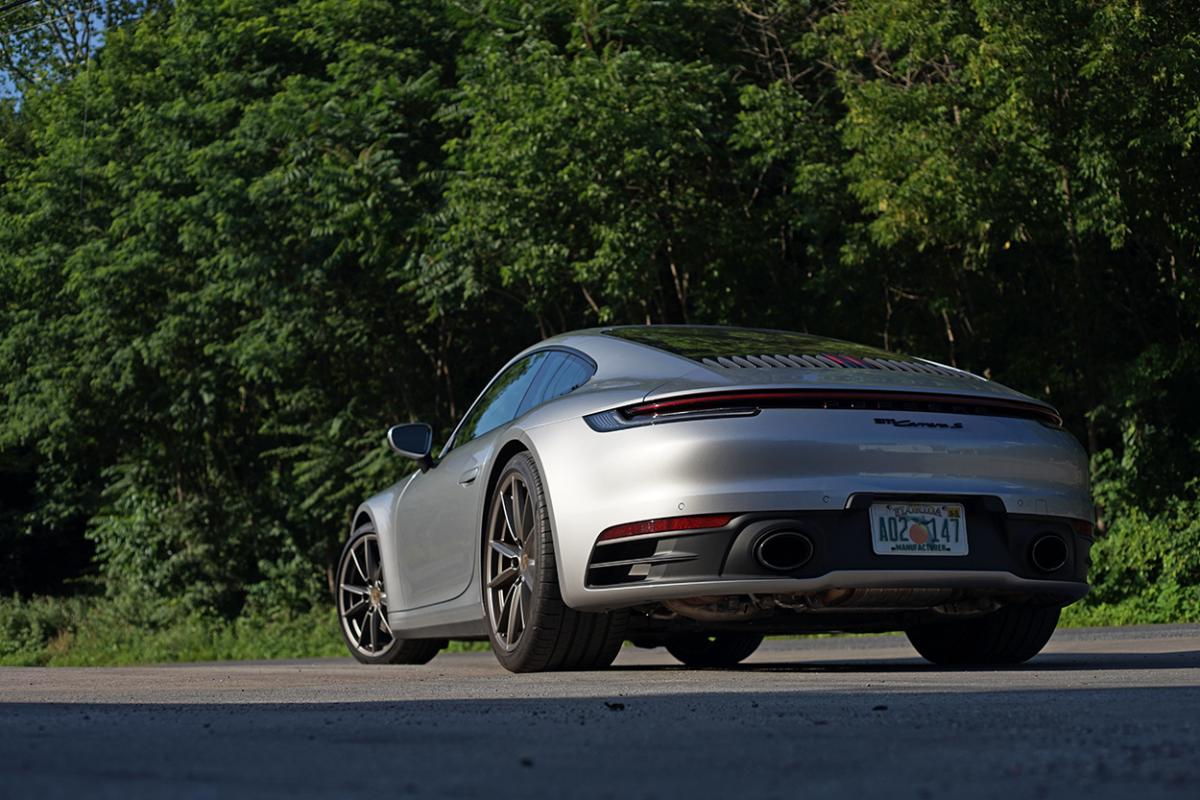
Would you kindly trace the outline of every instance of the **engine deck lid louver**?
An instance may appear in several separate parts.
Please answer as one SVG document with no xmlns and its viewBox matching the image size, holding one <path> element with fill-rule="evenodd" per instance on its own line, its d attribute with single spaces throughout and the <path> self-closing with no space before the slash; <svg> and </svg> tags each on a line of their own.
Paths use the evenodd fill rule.
<svg viewBox="0 0 1200 800">
<path fill-rule="evenodd" d="M 815 353 L 793 354 L 728 355 L 705 356 L 698 359 L 704 366 L 725 369 L 864 369 L 973 378 L 977 380 L 984 380 L 972 373 L 923 360 L 862 357 L 841 353 Z"/>
<path fill-rule="evenodd" d="M 842 340 L 795 332 L 759 329 L 677 325 L 656 325 L 652 326 L 625 326 L 604 329 L 605 334 L 682 356 L 709 368 L 724 370 L 767 370 L 790 369 L 817 370 L 869 370 L 962 378 L 984 383 L 984 379 L 963 370 L 926 360 Z"/>
</svg>

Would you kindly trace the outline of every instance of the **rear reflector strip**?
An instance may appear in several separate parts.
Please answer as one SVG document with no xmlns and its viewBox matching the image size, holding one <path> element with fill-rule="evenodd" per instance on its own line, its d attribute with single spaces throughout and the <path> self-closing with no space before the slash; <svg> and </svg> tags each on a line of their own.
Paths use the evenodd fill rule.
<svg viewBox="0 0 1200 800">
<path fill-rule="evenodd" d="M 882 410 L 1017 417 L 1035 420 L 1056 427 L 1061 427 L 1061 417 L 1052 408 L 1022 401 L 944 394 L 861 390 L 853 391 L 803 390 L 746 391 L 697 394 L 638 404 L 619 410 L 625 421 L 648 417 L 665 421 L 677 414 L 713 413 L 725 410 L 745 413 L 746 409 L 777 408 L 808 408 Z"/>
<path fill-rule="evenodd" d="M 1078 519 L 1071 519 L 1071 525 L 1075 532 L 1090 537 L 1094 536 L 1095 527 L 1092 522 Z"/>
<path fill-rule="evenodd" d="M 599 535 L 597 542 L 603 542 L 623 538 L 648 534 L 718 528 L 725 527 L 734 516 L 725 513 L 724 515 L 699 515 L 654 519 L 623 524 L 607 528 Z"/>
</svg>

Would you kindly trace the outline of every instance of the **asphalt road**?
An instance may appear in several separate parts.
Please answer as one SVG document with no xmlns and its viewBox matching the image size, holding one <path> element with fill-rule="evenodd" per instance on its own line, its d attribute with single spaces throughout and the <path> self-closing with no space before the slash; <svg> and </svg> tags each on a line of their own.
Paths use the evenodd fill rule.
<svg viewBox="0 0 1200 800">
<path fill-rule="evenodd" d="M 488 653 L 442 654 L 426 667 L 365 667 L 346 661 L 236 663 L 108 669 L 0 669 L 0 798 L 38 798 L 431 797 L 607 798 L 873 796 L 895 798 L 1200 797 L 1200 625 L 1059 632 L 1042 655 L 1019 670 L 951 670 L 927 666 L 899 636 L 770 641 L 743 668 L 721 672 L 680 669 L 664 652 L 626 649 L 609 672 L 516 676 L 504 672 Z"/>
</svg>

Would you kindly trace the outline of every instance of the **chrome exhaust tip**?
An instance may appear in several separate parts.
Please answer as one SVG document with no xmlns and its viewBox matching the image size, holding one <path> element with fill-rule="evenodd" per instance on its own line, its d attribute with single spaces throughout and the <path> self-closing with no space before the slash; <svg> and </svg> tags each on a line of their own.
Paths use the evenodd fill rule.
<svg viewBox="0 0 1200 800">
<path fill-rule="evenodd" d="M 768 533 L 760 537 L 755 544 L 753 553 L 756 560 L 761 566 L 776 572 L 790 572 L 803 566 L 811 560 L 814 552 L 813 542 L 808 535 L 797 531 L 780 530 Z"/>
</svg>

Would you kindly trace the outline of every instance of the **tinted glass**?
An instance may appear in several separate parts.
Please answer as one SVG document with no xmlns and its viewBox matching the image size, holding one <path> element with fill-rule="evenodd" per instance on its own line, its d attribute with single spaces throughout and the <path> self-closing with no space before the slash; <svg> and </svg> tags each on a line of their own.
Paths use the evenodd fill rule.
<svg viewBox="0 0 1200 800">
<path fill-rule="evenodd" d="M 494 381 L 464 422 L 455 438 L 456 446 L 478 437 L 512 420 L 518 415 L 522 402 L 541 365 L 548 356 L 548 352 L 540 352 L 527 357 L 513 364 Z"/>
<path fill-rule="evenodd" d="M 592 365 L 584 359 L 575 355 L 561 351 L 550 351 L 542 368 L 535 379 L 518 413 L 522 414 L 529 410 L 562 396 L 577 388 L 588 380 L 594 372 Z"/>
<path fill-rule="evenodd" d="M 827 353 L 845 354 L 859 358 L 894 358 L 903 356 L 867 346 L 806 334 L 784 331 L 737 328 L 656 325 L 616 328 L 603 331 L 608 335 L 638 342 L 693 359 L 754 355 L 815 355 Z"/>
</svg>

